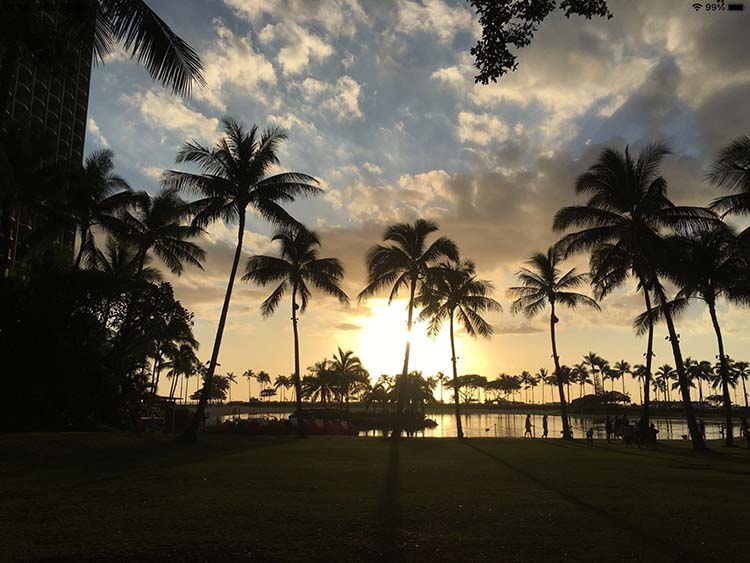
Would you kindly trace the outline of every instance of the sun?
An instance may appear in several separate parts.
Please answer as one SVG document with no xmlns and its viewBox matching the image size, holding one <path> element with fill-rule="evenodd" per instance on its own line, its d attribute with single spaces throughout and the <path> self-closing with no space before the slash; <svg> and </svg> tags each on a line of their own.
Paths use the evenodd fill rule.
<svg viewBox="0 0 750 563">
<path fill-rule="evenodd" d="M 394 375 L 402 372 L 407 333 L 407 310 L 405 301 L 396 300 L 390 305 L 384 300 L 372 300 L 369 304 L 373 315 L 359 319 L 359 324 L 363 326 L 359 338 L 358 349 L 360 358 L 374 381 L 382 374 Z M 411 337 L 411 346 L 409 371 L 421 371 L 425 377 L 435 375 L 439 370 L 447 374 L 451 373 L 451 355 L 450 342 L 447 326 L 434 339 L 427 335 L 427 323 L 416 321 L 413 325 Z M 457 347 L 461 339 L 457 338 Z"/>
</svg>

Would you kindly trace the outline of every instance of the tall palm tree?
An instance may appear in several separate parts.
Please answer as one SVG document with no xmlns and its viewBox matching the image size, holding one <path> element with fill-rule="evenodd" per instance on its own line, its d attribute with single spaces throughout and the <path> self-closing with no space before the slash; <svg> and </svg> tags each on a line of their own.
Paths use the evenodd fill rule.
<svg viewBox="0 0 750 563">
<path fill-rule="evenodd" d="M 438 226 L 435 222 L 419 218 L 413 223 L 399 223 L 387 227 L 383 235 L 383 241 L 388 244 L 377 244 L 369 249 L 366 258 L 368 274 L 368 285 L 359 293 L 358 300 L 363 301 L 390 286 L 389 305 L 397 296 L 400 289 L 409 287 L 409 298 L 407 304 L 407 336 L 401 377 L 406 377 L 408 373 L 414 304 L 417 292 L 429 269 L 442 259 L 446 258 L 453 261 L 458 261 L 458 249 L 451 240 L 443 236 L 439 237 L 428 246 L 427 238 L 438 230 Z M 397 399 L 397 425 L 403 410 L 403 400 Z M 394 428 L 393 437 L 400 437 L 400 428 Z"/>
<path fill-rule="evenodd" d="M 166 189 L 152 197 L 143 191 L 137 195 L 134 211 L 124 210 L 116 222 L 112 222 L 112 227 L 118 234 L 137 248 L 138 256 L 136 263 L 138 274 L 143 270 L 149 252 L 153 252 L 174 274 L 179 275 L 184 271 L 184 262 L 203 270 L 201 261 L 205 259 L 205 252 L 195 243 L 187 240 L 202 235 L 204 231 L 199 227 L 183 222 L 190 217 L 191 209 L 173 190 Z"/>
<path fill-rule="evenodd" d="M 444 384 L 448 383 L 451 379 L 443 372 L 439 370 L 436 376 L 436 379 L 440 386 L 440 402 L 444 404 L 443 392 Z"/>
<path fill-rule="evenodd" d="M 417 305 L 423 307 L 418 318 L 429 321 L 428 333 L 433 336 L 438 334 L 447 321 L 451 347 L 451 360 L 453 373 L 454 403 L 458 439 L 463 438 L 463 430 L 460 415 L 459 393 L 454 328 L 456 322 L 460 323 L 467 335 L 474 337 L 479 336 L 487 338 L 493 334 L 492 326 L 483 318 L 483 314 L 501 310 L 501 305 L 490 296 L 494 289 L 491 282 L 477 278 L 474 262 L 467 261 L 444 262 L 428 270 L 421 287 L 421 292 L 414 300 Z"/>
<path fill-rule="evenodd" d="M 544 388 L 545 384 L 548 384 L 549 379 L 549 375 L 548 370 L 544 368 L 540 368 L 536 375 L 541 383 L 542 387 L 542 404 L 546 403 L 545 402 L 545 393 Z"/>
<path fill-rule="evenodd" d="M 689 397 L 689 389 L 677 333 L 664 289 L 659 280 L 658 270 L 663 254 L 662 235 L 667 231 L 687 232 L 692 229 L 714 224 L 717 219 L 713 213 L 703 208 L 676 206 L 667 198 L 667 182 L 658 172 L 662 161 L 671 152 L 664 143 L 652 143 L 643 148 L 636 160 L 631 157 L 628 147 L 622 152 L 612 149 L 604 149 L 596 163 L 577 179 L 575 189 L 578 194 L 591 194 L 587 204 L 565 207 L 557 212 L 553 225 L 556 232 L 574 228 L 581 229 L 564 236 L 560 244 L 566 255 L 582 251 L 592 251 L 591 260 L 592 281 L 597 298 L 601 299 L 632 276 L 636 277 L 638 290 L 643 293 L 646 312 L 652 311 L 651 294 L 662 309 L 681 386 L 681 393 L 694 449 L 705 449 L 705 443 L 701 435 Z M 649 322 L 646 361 L 647 375 L 651 370 L 653 335 L 653 322 Z M 648 386 L 644 386 L 644 415 L 648 420 Z"/>
<path fill-rule="evenodd" d="M 625 389 L 625 375 L 631 373 L 631 367 L 629 363 L 624 360 L 620 361 L 615 363 L 614 368 L 615 372 L 620 376 L 618 377 L 622 379 L 622 392 L 624 396 L 626 394 Z"/>
<path fill-rule="evenodd" d="M 79 270 L 84 253 L 93 254 L 95 246 L 92 227 L 99 225 L 105 228 L 110 227 L 116 220 L 114 216 L 121 210 L 134 203 L 134 194 L 126 181 L 114 173 L 113 153 L 109 148 L 90 153 L 85 160 L 81 169 L 73 173 L 66 196 L 68 211 L 77 225 L 80 241 L 80 245 L 74 264 L 74 269 Z"/>
<path fill-rule="evenodd" d="M 731 399 L 729 393 L 730 372 L 716 306 L 721 297 L 734 304 L 746 305 L 750 304 L 750 285 L 748 278 L 749 271 L 747 259 L 736 237 L 729 228 L 723 227 L 689 236 L 673 237 L 669 240 L 669 250 L 670 262 L 664 270 L 666 275 L 681 288 L 675 299 L 701 299 L 708 309 L 717 341 L 725 422 L 727 430 L 725 437 L 727 446 L 733 446 L 733 441 Z"/>
<path fill-rule="evenodd" d="M 642 387 L 646 379 L 646 367 L 641 364 L 637 364 L 632 366 L 631 373 L 632 378 L 637 382 L 637 386 L 639 391 L 639 403 L 643 405 L 643 396 Z"/>
<path fill-rule="evenodd" d="M 192 204 L 196 213 L 193 223 L 202 227 L 220 219 L 229 224 L 238 222 L 237 242 L 208 369 L 207 382 L 192 421 L 184 435 L 185 440 L 195 440 L 198 427 L 203 417 L 219 355 L 234 283 L 241 256 L 247 209 L 254 210 L 265 219 L 282 226 L 299 225 L 281 205 L 294 201 L 299 196 L 319 194 L 321 191 L 315 178 L 298 172 L 286 172 L 268 176 L 273 167 L 279 164 L 278 152 L 280 144 L 288 137 L 280 128 L 268 128 L 261 133 L 256 125 L 248 129 L 234 119 L 224 118 L 221 123 L 224 135 L 211 149 L 194 141 L 186 142 L 176 156 L 177 163 L 195 164 L 203 171 L 199 174 L 170 170 L 164 173 L 162 183 L 169 187 L 196 192 L 203 197 Z"/>
<path fill-rule="evenodd" d="M 668 391 L 670 387 L 670 380 L 674 378 L 675 374 L 674 368 L 670 364 L 665 364 L 658 368 L 655 374 L 655 378 L 658 383 L 659 388 L 663 391 L 665 402 L 669 402 L 670 398 L 668 394 Z"/>
<path fill-rule="evenodd" d="M 734 369 L 737 376 L 742 382 L 744 401 L 746 410 L 748 408 L 748 396 L 746 384 L 746 380 L 750 377 L 750 363 L 743 361 L 739 361 L 734 363 Z"/>
<path fill-rule="evenodd" d="M 593 385 L 593 381 L 589 378 L 589 374 L 587 366 L 585 363 L 581 362 L 582 363 L 575 364 L 572 369 L 576 376 L 576 381 L 580 386 L 581 398 L 585 393 L 586 384 Z"/>
<path fill-rule="evenodd" d="M 288 376 L 280 374 L 275 378 L 274 385 L 274 389 L 277 390 L 281 389 L 282 397 L 282 401 L 286 401 L 286 390 L 294 386 L 294 376 Z"/>
<path fill-rule="evenodd" d="M 246 378 L 248 382 L 248 404 L 250 403 L 251 397 L 251 381 L 256 378 L 255 372 L 251 369 L 249 369 L 244 372 L 243 371 L 242 377 Z"/>
<path fill-rule="evenodd" d="M 344 400 L 347 412 L 349 409 L 349 402 L 350 396 L 361 385 L 363 381 L 369 381 L 369 375 L 358 357 L 350 350 L 344 351 L 339 347 L 334 355 L 330 365 L 338 381 L 338 386 L 340 393 Z"/>
<path fill-rule="evenodd" d="M 231 393 L 232 389 L 232 384 L 237 383 L 237 378 L 234 373 L 235 372 L 227 372 L 226 377 L 228 384 L 229 382 L 228 389 L 229 400 L 230 404 L 232 401 L 232 397 Z"/>
<path fill-rule="evenodd" d="M 560 270 L 561 254 L 558 248 L 553 246 L 545 253 L 538 252 L 532 255 L 527 262 L 528 266 L 520 269 L 516 275 L 523 285 L 510 288 L 507 293 L 515 299 L 512 305 L 511 312 L 515 314 L 522 313 L 528 318 L 532 318 L 544 310 L 549 303 L 550 309 L 550 331 L 552 351 L 561 406 L 564 439 L 572 439 L 568 416 L 562 373 L 557 348 L 555 326 L 559 320 L 555 313 L 558 304 L 575 310 L 580 304 L 600 310 L 598 303 L 590 297 L 572 290 L 586 284 L 589 278 L 587 273 L 579 273 L 573 268 L 564 273 Z"/>
<path fill-rule="evenodd" d="M 187 378 L 193 375 L 197 370 L 197 366 L 201 365 L 195 353 L 195 347 L 190 344 L 181 344 L 170 360 L 163 365 L 167 370 L 167 377 L 172 380 L 170 390 L 169 399 L 173 398 L 177 388 L 177 383 L 180 378 Z"/>
<path fill-rule="evenodd" d="M 320 239 L 316 234 L 300 226 L 295 228 L 287 227 L 277 232 L 272 240 L 281 243 L 280 257 L 256 255 L 248 259 L 243 280 L 253 282 L 263 286 L 279 283 L 261 306 L 262 316 L 267 317 L 273 313 L 286 293 L 291 292 L 291 313 L 294 341 L 294 372 L 298 419 L 301 429 L 302 411 L 302 389 L 299 363 L 300 361 L 297 311 L 304 312 L 311 297 L 310 286 L 338 299 L 342 304 L 348 304 L 348 297 L 341 287 L 344 271 L 340 261 L 334 258 L 319 258 Z"/>
<path fill-rule="evenodd" d="M 602 392 L 603 388 L 600 378 L 601 369 L 600 368 L 605 360 L 594 352 L 590 351 L 587 355 L 584 355 L 582 363 L 590 368 L 593 378 L 593 383 L 596 395 Z"/>
</svg>

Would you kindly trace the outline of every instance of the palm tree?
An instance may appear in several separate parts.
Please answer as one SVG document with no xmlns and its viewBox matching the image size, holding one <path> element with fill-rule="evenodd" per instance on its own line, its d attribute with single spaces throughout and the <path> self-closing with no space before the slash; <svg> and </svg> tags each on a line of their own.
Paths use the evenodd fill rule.
<svg viewBox="0 0 750 563">
<path fill-rule="evenodd" d="M 669 383 L 671 379 L 673 379 L 675 375 L 675 371 L 670 364 L 665 364 L 656 370 L 655 379 L 658 383 L 659 389 L 663 390 L 665 402 L 669 402 L 670 398 L 668 395 L 668 391 L 670 387 Z"/>
<path fill-rule="evenodd" d="M 729 145 L 720 151 L 707 176 L 708 180 L 716 186 L 726 188 L 735 194 L 719 197 L 712 202 L 711 208 L 722 213 L 722 217 L 731 214 L 746 215 L 750 213 L 750 137 L 744 136 L 735 140 Z M 740 236 L 744 239 L 750 234 L 750 230 L 746 229 Z"/>
<path fill-rule="evenodd" d="M 228 388 L 229 401 L 231 404 L 232 400 L 231 392 L 232 388 L 232 384 L 237 383 L 237 379 L 234 373 L 232 372 L 227 372 L 226 376 L 225 376 L 228 383 L 229 383 Z"/>
<path fill-rule="evenodd" d="M 546 403 L 545 402 L 545 397 L 544 386 L 548 383 L 549 377 L 548 371 L 544 368 L 540 368 L 536 375 L 541 383 L 542 387 L 542 404 Z"/>
<path fill-rule="evenodd" d="M 407 335 L 402 373 L 402 377 L 406 377 L 408 373 L 413 315 L 415 296 L 430 267 L 434 266 L 439 260 L 446 258 L 452 261 L 458 261 L 458 249 L 450 239 L 442 236 L 427 246 L 427 237 L 438 230 L 438 225 L 431 221 L 419 219 L 412 223 L 400 223 L 387 227 L 383 235 L 383 241 L 389 244 L 377 244 L 369 249 L 366 258 L 368 274 L 368 283 L 357 298 L 361 302 L 390 286 L 389 305 L 396 298 L 400 289 L 409 287 L 409 299 L 407 303 Z M 397 423 L 403 411 L 403 401 L 399 398 L 397 402 Z M 393 437 L 399 437 L 401 428 L 394 428 Z"/>
<path fill-rule="evenodd" d="M 102 149 L 88 155 L 80 171 L 74 173 L 66 197 L 69 212 L 76 223 L 79 231 L 80 244 L 73 268 L 78 271 L 84 253 L 93 254 L 95 246 L 92 227 L 99 225 L 105 228 L 110 227 L 116 221 L 114 217 L 119 211 L 134 203 L 134 195 L 128 183 L 121 177 L 113 173 L 114 165 L 113 161 L 114 153 L 109 149 Z"/>
<path fill-rule="evenodd" d="M 739 361 L 734 364 L 734 369 L 737 376 L 742 382 L 744 401 L 746 410 L 748 408 L 748 396 L 747 392 L 746 381 L 750 375 L 750 363 L 742 361 Z"/>
<path fill-rule="evenodd" d="M 282 395 L 282 401 L 285 401 L 286 399 L 285 393 L 288 388 L 294 387 L 294 375 L 288 376 L 281 374 L 276 377 L 274 384 L 274 389 L 277 390 L 281 389 Z"/>
<path fill-rule="evenodd" d="M 561 254 L 557 247 L 550 247 L 546 254 L 539 252 L 532 255 L 527 262 L 529 267 L 521 268 L 516 275 L 523 285 L 510 288 L 508 294 L 515 298 L 511 311 L 515 314 L 521 312 L 528 318 L 532 318 L 545 309 L 548 303 L 550 307 L 550 329 L 552 352 L 561 406 L 564 439 L 572 439 L 568 416 L 562 375 L 555 334 L 555 325 L 559 320 L 555 313 L 558 304 L 574 309 L 580 305 L 585 305 L 600 310 L 599 305 L 591 297 L 570 290 L 585 284 L 589 278 L 587 273 L 577 273 L 575 267 L 563 274 L 559 267 L 561 262 Z"/>
<path fill-rule="evenodd" d="M 750 285 L 747 280 L 750 270 L 737 238 L 729 228 L 723 227 L 689 236 L 673 237 L 669 240 L 669 255 L 672 259 L 665 269 L 665 273 L 680 289 L 675 300 L 683 299 L 687 300 L 695 298 L 702 300 L 707 306 L 717 340 L 726 430 L 726 446 L 733 446 L 733 441 L 731 399 L 729 393 L 729 367 L 716 307 L 717 302 L 721 297 L 732 303 L 744 305 L 750 304 Z"/>
<path fill-rule="evenodd" d="M 195 353 L 195 347 L 189 344 L 181 344 L 169 362 L 165 363 L 164 367 L 168 369 L 167 373 L 167 377 L 173 381 L 170 387 L 169 399 L 171 399 L 176 391 L 178 379 L 191 377 L 197 370 L 197 366 L 201 365 Z"/>
<path fill-rule="evenodd" d="M 254 375 L 255 380 L 258 382 L 261 387 L 261 395 L 264 390 L 271 384 L 271 379 L 269 374 L 265 371 L 261 370 Z"/>
<path fill-rule="evenodd" d="M 145 257 L 143 268 L 138 273 L 139 259 L 139 253 L 131 242 L 116 237 L 108 236 L 103 250 L 95 247 L 89 261 L 92 268 L 104 272 L 116 279 L 125 280 L 137 278 L 151 282 L 157 282 L 162 280 L 162 275 L 159 269 L 147 266 L 151 260 L 150 256 Z"/>
<path fill-rule="evenodd" d="M 358 357 L 350 350 L 345 352 L 339 347 L 333 357 L 330 366 L 338 381 L 338 386 L 340 393 L 344 400 L 347 412 L 349 409 L 349 401 L 350 395 L 358 389 L 362 385 L 363 381 L 369 382 L 369 375 Z"/>
<path fill-rule="evenodd" d="M 444 384 L 448 383 L 451 379 L 443 372 L 439 370 L 436 376 L 436 379 L 440 386 L 440 402 L 444 404 L 443 390 Z"/>
<path fill-rule="evenodd" d="M 48 3 L 20 2 L 10 10 L 4 10 L 0 36 L 0 58 L 4 62 L 0 67 L 0 107 L 6 107 L 6 97 L 10 91 L 9 84 L 13 72 L 22 56 L 32 56 L 35 62 L 41 66 L 71 68 L 78 48 L 85 52 L 93 42 L 94 61 L 103 62 L 111 51 L 119 46 L 146 69 L 153 79 L 165 85 L 178 95 L 189 95 L 193 84 L 204 85 L 201 61 L 196 52 L 182 39 L 142 0 L 97 0 L 93 2 L 80 2 L 66 3 L 65 8 L 55 10 L 56 22 L 50 16 Z"/>
<path fill-rule="evenodd" d="M 135 208 L 133 212 L 125 210 L 116 222 L 112 222 L 112 228 L 122 237 L 133 244 L 139 253 L 136 262 L 138 274 L 143 270 L 149 252 L 153 251 L 170 270 L 174 275 L 180 275 L 184 269 L 184 262 L 203 270 L 201 261 L 205 259 L 205 253 L 197 244 L 187 240 L 203 234 L 203 229 L 182 222 L 190 216 L 190 207 L 172 190 L 166 188 L 153 197 L 143 192 L 135 195 Z"/>
<path fill-rule="evenodd" d="M 228 224 L 238 222 L 237 242 L 208 369 L 207 382 L 192 421 L 184 435 L 185 440 L 195 440 L 198 426 L 202 420 L 219 354 L 229 308 L 233 286 L 240 260 L 245 229 L 246 213 L 249 208 L 273 223 L 285 226 L 298 224 L 280 204 L 290 203 L 300 196 L 320 193 L 317 180 L 310 176 L 295 172 L 286 172 L 270 176 L 269 172 L 279 163 L 278 148 L 288 135 L 280 128 L 268 128 L 260 134 L 257 125 L 247 129 L 232 118 L 223 118 L 222 123 L 224 135 L 212 149 L 193 141 L 185 143 L 175 158 L 178 163 L 196 164 L 204 173 L 199 174 L 170 170 L 164 172 L 162 183 L 169 187 L 196 192 L 203 197 L 192 204 L 197 213 L 192 223 L 198 226 L 205 226 L 220 219 Z"/>
<path fill-rule="evenodd" d="M 300 361 L 297 311 L 305 312 L 311 295 L 310 286 L 334 297 L 344 304 L 348 304 L 348 297 L 340 286 L 344 273 L 343 267 L 337 258 L 319 258 L 320 239 L 316 234 L 300 226 L 295 228 L 287 227 L 277 232 L 272 239 L 281 243 L 280 257 L 256 255 L 248 259 L 243 280 L 252 282 L 265 286 L 271 283 L 279 283 L 271 294 L 261 305 L 262 316 L 267 317 L 273 313 L 286 293 L 291 291 L 291 313 L 294 341 L 294 371 L 298 419 L 301 429 L 302 411 L 302 393 L 299 363 Z"/>
<path fill-rule="evenodd" d="M 246 378 L 248 382 L 248 404 L 250 404 L 251 396 L 251 381 L 256 378 L 256 374 L 255 373 L 252 369 L 249 369 L 244 372 L 243 371 L 242 377 Z"/>
<path fill-rule="evenodd" d="M 631 373 L 631 367 L 629 363 L 624 360 L 615 363 L 614 370 L 622 380 L 622 392 L 624 396 L 626 394 L 625 389 L 625 375 Z"/>
<path fill-rule="evenodd" d="M 492 326 L 483 318 L 482 314 L 501 310 L 500 304 L 489 296 L 494 289 L 491 282 L 477 278 L 474 263 L 468 261 L 444 262 L 428 270 L 421 288 L 421 292 L 413 301 L 423 308 L 418 318 L 429 321 L 428 333 L 433 336 L 437 335 L 447 320 L 449 330 L 451 349 L 451 358 L 453 374 L 454 402 L 458 439 L 463 438 L 463 430 L 460 416 L 459 393 L 454 328 L 456 320 L 460 323 L 467 335 L 472 337 L 481 336 L 487 338 L 493 334 Z"/>
<path fill-rule="evenodd" d="M 312 366 L 308 367 L 309 375 L 306 375 L 302 383 L 305 391 L 305 395 L 310 397 L 312 401 L 319 399 L 321 403 L 326 404 L 334 397 L 336 389 L 336 376 L 331 368 L 330 361 L 325 358 L 321 361 L 317 362 Z"/>
<path fill-rule="evenodd" d="M 595 393 L 596 394 L 602 393 L 603 387 L 599 375 L 601 366 L 605 360 L 597 354 L 591 351 L 583 357 L 583 364 L 590 367 L 593 378 L 593 382 Z"/>
<path fill-rule="evenodd" d="M 646 377 L 646 369 L 644 365 L 640 364 L 635 364 L 637 365 L 632 366 L 631 375 L 633 379 L 637 382 L 637 386 L 639 391 L 639 403 L 643 405 L 643 400 L 642 385 L 644 384 Z"/>
<path fill-rule="evenodd" d="M 646 145 L 635 161 L 631 156 L 627 146 L 624 153 L 611 149 L 605 149 L 596 163 L 577 179 L 575 189 L 578 194 L 592 194 L 586 204 L 566 207 L 557 212 L 553 228 L 558 231 L 576 228 L 582 229 L 565 235 L 560 243 L 566 255 L 576 252 L 591 250 L 591 273 L 596 297 L 601 299 L 625 282 L 630 275 L 634 276 L 643 295 L 647 312 L 652 311 L 651 293 L 663 312 L 681 386 L 681 392 L 694 449 L 705 449 L 705 444 L 700 432 L 689 398 L 689 390 L 677 333 L 664 289 L 659 280 L 658 268 L 663 257 L 662 233 L 666 229 L 684 231 L 713 224 L 717 220 L 714 214 L 702 208 L 675 206 L 667 196 L 667 181 L 658 174 L 662 159 L 671 152 L 663 143 Z M 647 378 L 650 378 L 653 341 L 653 321 L 649 316 L 647 329 L 648 339 L 646 358 Z M 648 421 L 648 382 L 644 387 L 644 416 Z"/>
</svg>

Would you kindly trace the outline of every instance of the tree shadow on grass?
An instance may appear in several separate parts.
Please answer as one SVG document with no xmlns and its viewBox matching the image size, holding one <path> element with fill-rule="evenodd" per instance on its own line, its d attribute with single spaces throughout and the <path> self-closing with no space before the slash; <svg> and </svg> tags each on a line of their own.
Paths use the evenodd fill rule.
<svg viewBox="0 0 750 563">
<path fill-rule="evenodd" d="M 632 534 L 633 538 L 642 542 L 644 546 L 655 552 L 661 552 L 663 557 L 662 561 L 671 561 L 690 562 L 696 560 L 685 548 L 635 524 L 626 518 L 572 494 L 553 483 L 530 473 L 523 468 L 506 460 L 494 453 L 487 451 L 464 439 L 461 443 L 466 446 L 502 465 L 508 469 L 524 477 L 538 486 L 556 494 L 566 501 L 595 515 L 616 529 Z"/>
<path fill-rule="evenodd" d="M 402 557 L 401 546 L 398 537 L 402 522 L 402 512 L 399 494 L 399 464 L 400 454 L 399 450 L 400 440 L 388 440 L 388 461 L 383 489 L 378 510 L 377 525 L 371 556 L 372 561 L 400 561 Z"/>
</svg>

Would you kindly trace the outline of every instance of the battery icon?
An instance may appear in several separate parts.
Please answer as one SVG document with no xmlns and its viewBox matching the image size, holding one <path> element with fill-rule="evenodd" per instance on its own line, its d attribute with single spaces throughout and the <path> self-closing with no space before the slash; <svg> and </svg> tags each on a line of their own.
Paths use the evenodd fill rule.
<svg viewBox="0 0 750 563">
<path fill-rule="evenodd" d="M 728 10 L 731 11 L 743 11 L 744 9 L 744 4 L 742 3 L 729 3 L 728 6 Z"/>
</svg>

